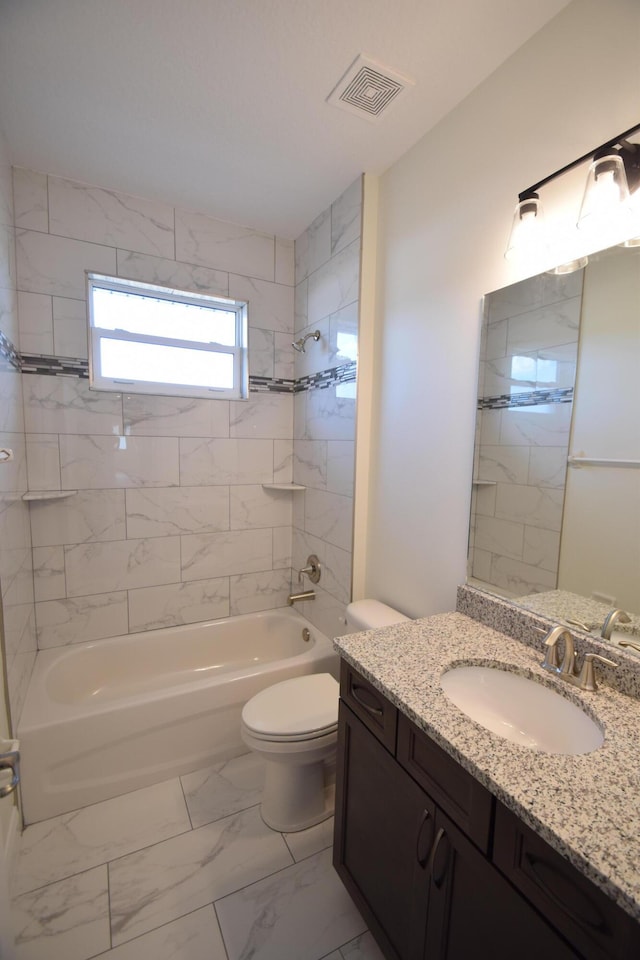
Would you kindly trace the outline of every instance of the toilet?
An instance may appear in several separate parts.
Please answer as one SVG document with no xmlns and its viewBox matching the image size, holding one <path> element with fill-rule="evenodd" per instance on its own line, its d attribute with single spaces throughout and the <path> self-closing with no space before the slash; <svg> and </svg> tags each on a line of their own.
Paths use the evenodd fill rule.
<svg viewBox="0 0 640 960">
<path fill-rule="evenodd" d="M 258 693 L 246 703 L 242 711 L 241 736 L 246 745 L 265 760 L 265 780 L 261 809 L 262 818 L 269 827 L 282 832 L 296 832 L 323 821 L 334 813 L 334 789 L 329 777 L 336 751 L 337 737 L 339 684 L 329 673 L 322 673 L 298 677 L 278 683 Z M 378 628 L 408 620 L 401 613 L 376 600 L 360 600 L 347 605 L 346 616 L 349 632 Z"/>
</svg>

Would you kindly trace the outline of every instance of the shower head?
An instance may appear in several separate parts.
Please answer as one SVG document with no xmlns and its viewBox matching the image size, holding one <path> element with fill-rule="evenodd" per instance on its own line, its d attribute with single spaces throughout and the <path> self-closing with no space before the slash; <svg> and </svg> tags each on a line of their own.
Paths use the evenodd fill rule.
<svg viewBox="0 0 640 960">
<path fill-rule="evenodd" d="M 316 331 L 306 334 L 304 337 L 300 338 L 296 341 L 292 342 L 292 346 L 297 352 L 301 353 L 305 353 L 305 345 L 307 340 L 311 338 L 315 341 L 319 340 L 321 336 L 320 330 L 314 330 Z"/>
</svg>

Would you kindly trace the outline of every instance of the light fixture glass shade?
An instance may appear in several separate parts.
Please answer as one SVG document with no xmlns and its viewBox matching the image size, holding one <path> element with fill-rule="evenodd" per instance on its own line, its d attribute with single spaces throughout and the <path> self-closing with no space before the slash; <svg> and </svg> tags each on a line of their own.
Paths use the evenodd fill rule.
<svg viewBox="0 0 640 960">
<path fill-rule="evenodd" d="M 507 260 L 525 259 L 533 261 L 537 260 L 546 250 L 544 223 L 544 213 L 541 201 L 537 194 L 532 194 L 517 203 L 513 217 L 511 230 L 506 250 L 504 255 Z"/>
<path fill-rule="evenodd" d="M 625 207 L 629 201 L 629 190 L 624 165 L 622 158 L 614 148 L 597 152 L 588 172 L 587 181 L 578 219 L 577 224 L 580 229 L 595 227 L 609 227 L 618 218 L 626 212 Z"/>
<path fill-rule="evenodd" d="M 545 272 L 550 275 L 568 275 L 584 268 L 588 263 L 588 257 L 584 256 L 564 263 L 556 266 Z"/>
</svg>

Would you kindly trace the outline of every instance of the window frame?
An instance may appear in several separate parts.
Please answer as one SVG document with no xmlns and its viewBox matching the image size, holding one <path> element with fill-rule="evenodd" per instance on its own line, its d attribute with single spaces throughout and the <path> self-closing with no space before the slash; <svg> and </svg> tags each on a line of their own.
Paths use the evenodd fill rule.
<svg viewBox="0 0 640 960">
<path fill-rule="evenodd" d="M 86 270 L 87 298 L 87 317 L 89 340 L 88 360 L 90 389 L 110 392 L 217 399 L 248 399 L 248 302 L 209 294 L 203 294 L 94 272 Z M 235 313 L 235 345 L 231 346 L 213 341 L 206 343 L 197 341 L 135 333 L 122 329 L 108 329 L 97 326 L 94 318 L 93 292 L 96 288 L 153 299 L 158 299 Z M 229 388 L 166 383 L 162 381 L 134 380 L 104 376 L 101 371 L 100 346 L 102 339 L 115 340 L 201 350 L 213 354 L 229 354 L 233 356 L 233 385 Z"/>
</svg>

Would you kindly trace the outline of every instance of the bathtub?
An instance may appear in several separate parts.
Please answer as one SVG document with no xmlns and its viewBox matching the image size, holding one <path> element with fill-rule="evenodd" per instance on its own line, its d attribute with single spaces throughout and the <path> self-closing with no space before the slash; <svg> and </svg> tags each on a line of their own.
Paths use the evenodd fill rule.
<svg viewBox="0 0 640 960">
<path fill-rule="evenodd" d="M 25 824 L 41 820 L 225 760 L 247 751 L 240 738 L 240 717 L 243 704 L 257 692 L 274 683 L 303 674 L 328 671 L 337 678 L 338 659 L 329 640 L 294 610 L 287 608 L 89 642 L 38 652 L 18 729 L 21 753 L 22 801 Z"/>
</svg>

